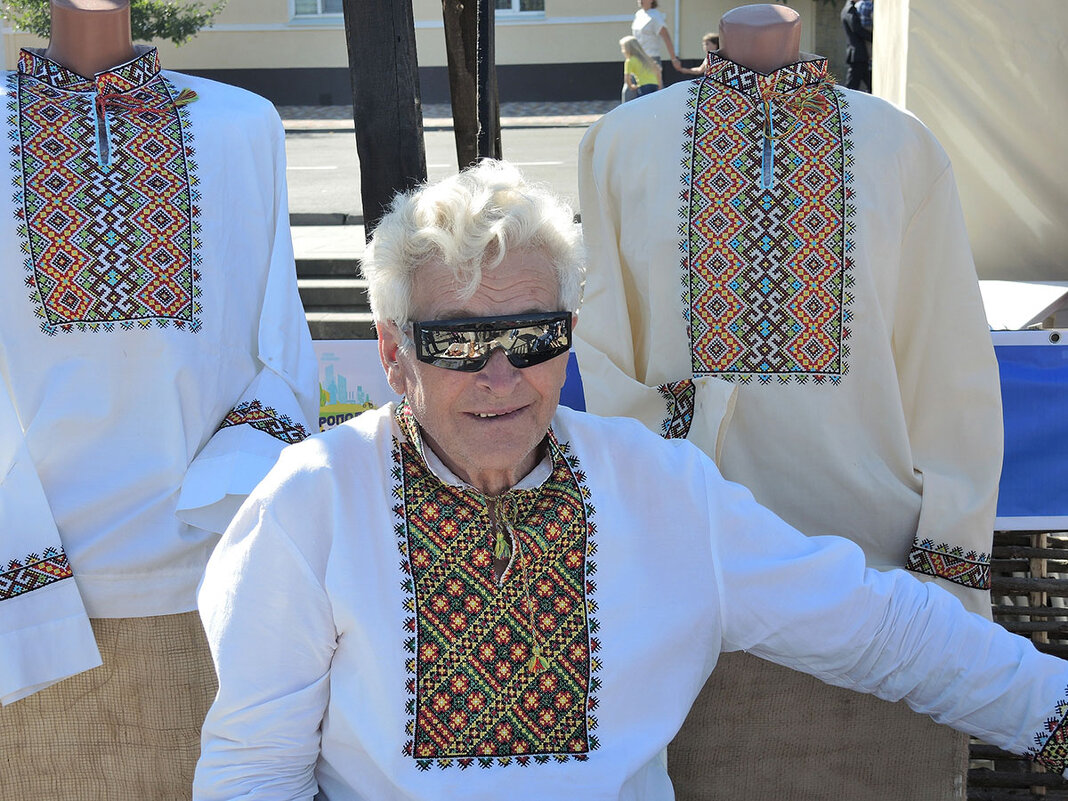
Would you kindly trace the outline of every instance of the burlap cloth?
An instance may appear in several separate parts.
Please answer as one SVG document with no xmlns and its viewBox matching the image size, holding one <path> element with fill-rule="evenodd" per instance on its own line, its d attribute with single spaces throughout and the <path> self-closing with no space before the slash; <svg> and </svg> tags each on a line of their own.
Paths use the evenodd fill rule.
<svg viewBox="0 0 1068 801">
<path fill-rule="evenodd" d="M 965 796 L 968 737 L 911 711 L 904 703 L 890 703 L 848 690 L 831 687 L 811 677 L 741 653 L 724 654 L 669 750 L 668 763 L 678 801 L 943 801 L 961 801 Z"/>
<path fill-rule="evenodd" d="M 197 612 L 159 617 L 92 620 L 104 665 L 66 680 L 0 710 L 0 751 L 4 754 L 0 771 L 0 800 L 9 801 L 176 801 L 190 798 L 202 722 L 216 690 L 216 680 L 203 630 Z"/>
</svg>

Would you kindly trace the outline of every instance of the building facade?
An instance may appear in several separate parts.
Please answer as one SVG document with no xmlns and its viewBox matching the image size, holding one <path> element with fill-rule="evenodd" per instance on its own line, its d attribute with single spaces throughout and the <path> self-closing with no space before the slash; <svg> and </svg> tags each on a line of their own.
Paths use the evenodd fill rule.
<svg viewBox="0 0 1068 801">
<path fill-rule="evenodd" d="M 182 46 L 159 44 L 164 67 L 199 74 L 251 89 L 279 104 L 349 104 L 351 99 L 341 0 L 230 0 L 213 25 Z M 618 40 L 629 33 L 636 2 L 629 0 L 495 0 L 498 81 L 501 101 L 575 101 L 618 98 L 622 64 Z M 423 103 L 449 102 L 441 0 L 412 0 Z M 677 52 L 687 65 L 696 65 L 703 56 L 701 35 L 717 29 L 719 18 L 741 0 L 660 0 Z M 845 45 L 837 19 L 837 6 L 824 0 L 789 0 L 803 19 L 802 49 L 839 59 Z M 9 68 L 13 66 L 20 47 L 42 45 L 37 37 L 7 30 L 3 34 L 3 55 Z M 679 76 L 669 66 L 664 71 L 668 83 Z"/>
</svg>

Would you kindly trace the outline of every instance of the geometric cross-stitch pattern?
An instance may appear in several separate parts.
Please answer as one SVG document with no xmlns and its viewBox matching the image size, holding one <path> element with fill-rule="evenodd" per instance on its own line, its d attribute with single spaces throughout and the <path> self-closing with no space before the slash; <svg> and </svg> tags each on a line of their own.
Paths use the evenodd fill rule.
<svg viewBox="0 0 1068 801">
<path fill-rule="evenodd" d="M 936 544 L 934 540 L 927 538 L 922 540 L 916 539 L 906 559 L 905 567 L 912 571 L 941 578 L 967 587 L 984 590 L 991 589 L 990 554 L 969 550 L 943 543 Z"/>
<path fill-rule="evenodd" d="M 271 407 L 263 405 L 261 401 L 255 400 L 243 402 L 232 408 L 220 424 L 217 430 L 233 426 L 248 425 L 288 444 L 294 444 L 308 438 L 308 430 L 301 424 L 293 421 L 289 416 L 279 413 Z"/>
<path fill-rule="evenodd" d="M 712 55 L 706 75 L 693 83 L 688 100 L 680 211 L 682 242 L 683 308 L 687 323 L 694 376 L 713 375 L 742 383 L 839 383 L 848 368 L 853 282 L 851 253 L 853 222 L 851 121 L 843 94 L 835 89 L 822 60 L 796 63 L 764 76 Z"/>
<path fill-rule="evenodd" d="M 1035 733 L 1033 738 L 1034 744 L 1028 751 L 1028 755 L 1037 762 L 1045 766 L 1055 773 L 1063 773 L 1068 767 L 1068 700 L 1061 700 L 1057 705 L 1054 713 L 1045 722 L 1044 730 Z"/>
<path fill-rule="evenodd" d="M 87 80 L 36 53 L 24 50 L 8 84 L 12 166 L 15 176 L 15 205 L 28 293 L 42 332 L 107 331 L 172 327 L 196 332 L 200 326 L 200 201 L 188 111 L 175 87 L 160 73 L 156 50 L 149 50 L 126 64 Z"/>
<path fill-rule="evenodd" d="M 49 547 L 40 554 L 33 553 L 20 560 L 10 560 L 0 576 L 0 601 L 5 600 L 47 586 L 61 580 L 71 578 L 73 573 L 63 549 L 59 547 Z"/>
<path fill-rule="evenodd" d="M 550 479 L 535 489 L 510 491 L 500 499 L 502 515 L 508 521 L 516 545 L 510 564 L 498 582 L 493 565 L 493 539 L 486 498 L 472 488 L 446 485 L 430 471 L 421 455 L 417 425 L 408 407 L 402 403 L 396 415 L 406 441 L 393 441 L 394 511 L 405 598 L 405 646 L 408 652 L 406 684 L 408 728 L 404 752 L 421 770 L 515 765 L 524 766 L 585 759 L 598 747 L 596 710 L 601 668 L 596 618 L 593 511 L 577 458 L 549 431 Z M 535 646 L 547 663 L 541 671 L 530 667 Z"/>
<path fill-rule="evenodd" d="M 668 413 L 661 426 L 661 432 L 665 439 L 676 438 L 683 439 L 687 437 L 692 423 L 694 412 L 696 388 L 691 378 L 659 385 L 657 389 L 667 403 Z"/>
</svg>

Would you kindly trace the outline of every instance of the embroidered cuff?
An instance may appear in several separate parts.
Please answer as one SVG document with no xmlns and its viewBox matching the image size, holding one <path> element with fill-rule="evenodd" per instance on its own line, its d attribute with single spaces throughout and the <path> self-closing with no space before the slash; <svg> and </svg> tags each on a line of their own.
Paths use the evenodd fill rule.
<svg viewBox="0 0 1068 801">
<path fill-rule="evenodd" d="M 959 546 L 952 546 L 946 543 L 935 544 L 931 539 L 917 539 L 907 557 L 905 567 L 912 571 L 940 578 L 974 589 L 989 590 L 991 585 L 990 570 L 990 554 L 966 550 Z"/>
<path fill-rule="evenodd" d="M 1035 746 L 1028 751 L 1028 755 L 1037 762 L 1057 773 L 1064 773 L 1068 768 L 1068 726 L 1065 721 L 1068 716 L 1068 700 L 1063 700 L 1058 703 L 1053 715 L 1046 721 L 1044 730 L 1038 731 L 1034 735 Z"/>
<path fill-rule="evenodd" d="M 694 415 L 696 388 L 692 379 L 685 379 L 681 381 L 662 384 L 657 388 L 667 405 L 667 417 L 661 422 L 661 434 L 668 439 L 675 438 L 684 439 L 688 436 Z"/>
<path fill-rule="evenodd" d="M 41 553 L 32 553 L 21 560 L 11 559 L 0 574 L 0 601 L 33 591 L 58 581 L 71 578 L 73 574 L 64 551 L 62 547 L 48 547 Z"/>
<path fill-rule="evenodd" d="M 264 432 L 286 444 L 293 444 L 301 441 L 309 435 L 308 431 L 301 423 L 293 421 L 288 415 L 281 414 L 269 406 L 265 406 L 257 398 L 248 402 L 240 403 L 231 409 L 219 426 L 218 430 L 233 426 L 248 425 L 257 430 Z"/>
</svg>

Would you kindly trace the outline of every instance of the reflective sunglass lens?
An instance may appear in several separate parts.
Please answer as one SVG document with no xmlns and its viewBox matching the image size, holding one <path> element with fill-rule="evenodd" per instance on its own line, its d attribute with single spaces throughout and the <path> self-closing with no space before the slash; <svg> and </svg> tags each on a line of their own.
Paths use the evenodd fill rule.
<svg viewBox="0 0 1068 801">
<path fill-rule="evenodd" d="M 414 323 L 417 356 L 421 361 L 448 369 L 473 372 L 483 369 L 495 349 L 502 348 L 512 366 L 521 368 L 535 365 L 565 353 L 570 347 L 570 312 L 555 312 L 525 315 L 514 318 L 489 318 L 436 322 Z"/>
</svg>

